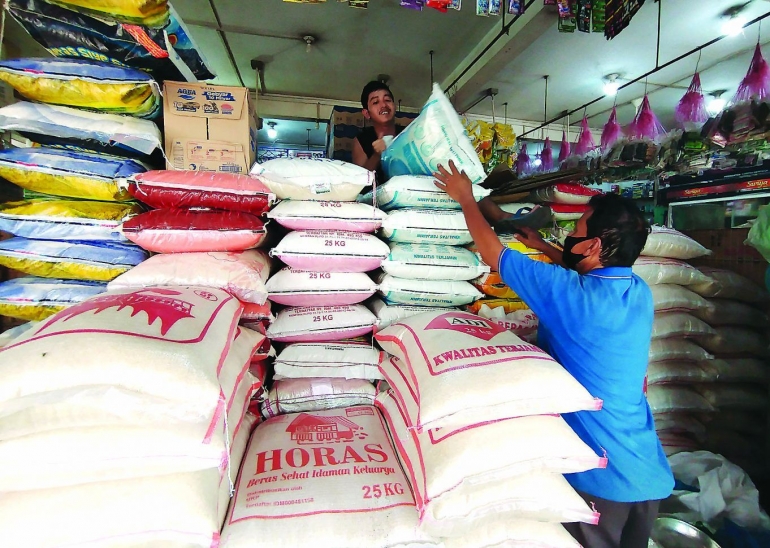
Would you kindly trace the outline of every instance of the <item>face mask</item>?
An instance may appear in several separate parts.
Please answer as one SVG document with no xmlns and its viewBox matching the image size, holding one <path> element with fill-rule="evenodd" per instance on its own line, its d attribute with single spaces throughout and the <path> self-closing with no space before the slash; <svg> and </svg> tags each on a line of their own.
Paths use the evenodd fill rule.
<svg viewBox="0 0 770 548">
<path fill-rule="evenodd" d="M 593 238 L 587 237 L 579 237 L 567 236 L 564 243 L 562 259 L 565 265 L 568 269 L 577 270 L 577 265 L 587 256 L 575 253 L 571 250 L 579 243 Z"/>
</svg>

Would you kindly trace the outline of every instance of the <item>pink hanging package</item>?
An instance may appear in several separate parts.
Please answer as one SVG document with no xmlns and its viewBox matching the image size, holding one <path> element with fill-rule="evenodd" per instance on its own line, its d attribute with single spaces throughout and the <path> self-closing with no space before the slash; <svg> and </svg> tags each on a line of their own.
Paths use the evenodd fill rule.
<svg viewBox="0 0 770 548">
<path fill-rule="evenodd" d="M 767 62 L 762 55 L 761 48 L 757 43 L 748 72 L 740 84 L 732 103 L 737 103 L 742 101 L 761 100 L 770 95 L 770 68 Z"/>
<path fill-rule="evenodd" d="M 553 157 L 553 152 L 550 140 L 550 138 L 546 137 L 543 149 L 541 152 L 541 161 L 540 170 L 544 172 L 548 172 L 552 170 L 554 166 Z"/>
<path fill-rule="evenodd" d="M 567 138 L 566 130 L 563 132 L 562 140 L 560 146 L 560 150 L 558 158 L 559 163 L 563 162 L 570 156 L 571 152 L 571 146 Z"/>
<path fill-rule="evenodd" d="M 622 128 L 617 119 L 616 107 L 613 106 L 608 122 L 604 125 L 601 137 L 601 147 L 604 152 L 609 151 L 612 147 L 622 136 Z"/>
<path fill-rule="evenodd" d="M 595 149 L 596 147 L 586 116 L 585 115 L 581 123 L 581 130 L 577 141 L 575 145 L 575 154 L 579 156 L 583 156 Z"/>
<path fill-rule="evenodd" d="M 645 95 L 633 122 L 629 125 L 629 133 L 630 137 L 640 139 L 648 139 L 653 140 L 665 134 L 666 131 L 651 108 L 648 96 Z"/>
<path fill-rule="evenodd" d="M 678 123 L 687 130 L 692 130 L 701 127 L 709 118 L 705 103 L 705 99 L 703 95 L 702 90 L 699 73 L 696 72 L 693 77 L 688 89 L 678 104 L 675 110 L 675 116 Z"/>
<path fill-rule="evenodd" d="M 533 168 L 531 160 L 527 152 L 527 144 L 522 144 L 519 154 L 518 154 L 516 166 L 517 170 L 517 175 L 520 177 L 524 176 L 532 172 Z"/>
</svg>

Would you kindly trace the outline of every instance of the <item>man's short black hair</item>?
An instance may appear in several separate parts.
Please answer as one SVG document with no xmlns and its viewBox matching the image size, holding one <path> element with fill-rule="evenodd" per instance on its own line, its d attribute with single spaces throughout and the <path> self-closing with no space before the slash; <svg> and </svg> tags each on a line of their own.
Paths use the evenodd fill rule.
<svg viewBox="0 0 770 548">
<path fill-rule="evenodd" d="M 361 104 L 364 109 L 368 109 L 368 102 L 370 94 L 376 91 L 385 90 L 390 96 L 393 100 L 393 95 L 389 87 L 384 82 L 380 81 L 371 81 L 364 86 L 361 95 Z"/>
<path fill-rule="evenodd" d="M 600 260 L 603 266 L 615 266 L 630 267 L 637 259 L 645 246 L 650 230 L 649 224 L 632 199 L 622 197 L 613 193 L 593 196 L 589 203 L 592 213 L 587 221 L 587 237 L 592 238 L 600 238 L 602 245 Z"/>
</svg>

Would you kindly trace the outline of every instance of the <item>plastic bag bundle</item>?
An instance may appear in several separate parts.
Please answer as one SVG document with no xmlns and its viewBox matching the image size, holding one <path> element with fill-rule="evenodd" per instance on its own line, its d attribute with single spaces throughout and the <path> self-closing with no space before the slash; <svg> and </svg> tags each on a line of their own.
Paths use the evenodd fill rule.
<svg viewBox="0 0 770 548">
<path fill-rule="evenodd" d="M 602 150 L 605 152 L 609 151 L 617 141 L 621 138 L 623 133 L 622 128 L 617 119 L 616 107 L 613 106 L 608 122 L 604 125 L 600 141 Z"/>
<path fill-rule="evenodd" d="M 541 152 L 541 161 L 540 170 L 543 172 L 548 172 L 552 170 L 554 166 L 553 157 L 553 151 L 549 137 L 546 137 L 545 142 L 543 148 Z"/>
<path fill-rule="evenodd" d="M 570 156 L 571 152 L 571 146 L 568 140 L 566 131 L 563 131 L 563 133 L 558 160 L 560 164 L 566 160 Z"/>
<path fill-rule="evenodd" d="M 121 222 L 128 217 L 142 212 L 142 208 L 135 204 L 83 201 L 79 200 L 37 199 L 26 201 L 0 203 L 0 230 L 20 237 L 44 240 L 75 241 L 124 241 L 120 231 Z"/>
<path fill-rule="evenodd" d="M 696 72 L 687 90 L 675 109 L 675 116 L 678 123 L 686 129 L 695 129 L 699 128 L 708 120 L 709 116 L 705 104 L 705 99 L 703 95 L 699 73 Z"/>
<path fill-rule="evenodd" d="M 31 321 L 37 321 L 42 320 L 58 312 L 71 305 L 75 304 L 106 291 L 106 284 L 97 282 L 29 277 L 24 277 L 13 279 L 0 283 L 0 315 Z"/>
<path fill-rule="evenodd" d="M 465 131 L 459 117 L 449 101 L 437 84 L 434 84 L 432 94 L 418 117 L 409 124 L 393 141 L 382 155 L 382 166 L 388 178 L 399 175 L 431 175 L 437 171 L 439 164 L 447 166 L 449 160 L 453 160 L 458 169 L 465 172 L 473 183 L 480 183 L 486 176 L 478 156 Z"/>
<path fill-rule="evenodd" d="M 628 134 L 631 138 L 642 139 L 647 139 L 654 140 L 664 135 L 666 131 L 651 108 L 648 95 L 645 95 L 638 111 L 634 119 L 630 125 Z"/>
<path fill-rule="evenodd" d="M 33 103 L 23 101 L 0 108 L 0 129 L 7 131 L 15 131 L 37 144 L 76 151 L 83 149 L 107 154 L 137 158 L 147 157 L 157 149 L 162 149 L 160 131 L 154 122 L 127 116 L 91 112 L 73 108 Z"/>
<path fill-rule="evenodd" d="M 0 81 L 6 82 L 25 98 L 38 102 L 117 114 L 126 114 L 139 117 L 152 118 L 159 113 L 161 102 L 160 90 L 153 78 L 141 71 L 83 59 L 42 59 L 27 58 L 0 61 Z"/>
<path fill-rule="evenodd" d="M 100 281 L 109 281 L 126 272 L 146 259 L 148 254 L 137 246 L 108 242 L 65 242 L 37 240 L 16 237 L 0 242 L 0 265 L 23 272 L 30 275 L 51 278 Z"/>
<path fill-rule="evenodd" d="M 529 174 L 533 171 L 534 167 L 529 155 L 528 155 L 526 143 L 522 143 L 520 150 L 517 156 L 516 163 L 516 169 L 518 177 L 523 177 Z"/>
<path fill-rule="evenodd" d="M 91 200 L 112 201 L 125 201 L 131 199 L 125 178 L 145 171 L 145 167 L 136 161 L 85 153 L 79 153 L 38 147 L 0 150 L 0 177 L 25 189 L 51 195 Z"/>
<path fill-rule="evenodd" d="M 169 5 L 167 0 L 52 0 L 52 3 L 61 5 L 69 9 L 97 16 L 103 19 L 118 21 L 124 23 L 154 27 L 162 27 L 166 25 L 169 19 Z"/>
<path fill-rule="evenodd" d="M 93 59 L 119 66 L 126 66 L 147 72 L 160 82 L 165 80 L 190 81 L 211 79 L 215 76 L 197 51 L 197 46 L 189 47 L 190 40 L 185 28 L 172 9 L 170 23 L 163 29 L 116 23 L 39 0 L 9 0 L 9 13 L 34 39 L 56 57 Z"/>
<path fill-rule="evenodd" d="M 740 84 L 732 102 L 737 103 L 742 101 L 761 100 L 770 95 L 770 67 L 762 54 L 760 44 L 757 43 L 748 71 Z"/>
<path fill-rule="evenodd" d="M 579 136 L 574 148 L 574 154 L 580 156 L 584 156 L 595 149 L 596 147 L 594 140 L 588 121 L 587 116 L 584 116 L 581 122 L 581 128 Z"/>
</svg>

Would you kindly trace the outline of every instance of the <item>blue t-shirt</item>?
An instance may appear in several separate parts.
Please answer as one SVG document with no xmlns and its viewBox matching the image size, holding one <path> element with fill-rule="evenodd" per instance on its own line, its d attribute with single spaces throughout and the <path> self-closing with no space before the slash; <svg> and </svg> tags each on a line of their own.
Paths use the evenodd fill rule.
<svg viewBox="0 0 770 548">
<path fill-rule="evenodd" d="M 502 280 L 512 288 L 539 318 L 538 345 L 561 364 L 594 396 L 604 401 L 602 410 L 563 414 L 564 419 L 582 439 L 601 456 L 606 453 L 608 467 L 565 476 L 574 489 L 615 502 L 634 502 L 665 499 L 673 491 L 674 479 L 654 427 L 652 414 L 643 392 L 653 320 L 653 304 L 650 288 L 627 267 L 608 267 L 594 270 L 585 275 L 554 265 L 532 260 L 514 250 L 504 249 L 499 258 L 498 269 Z"/>
</svg>

